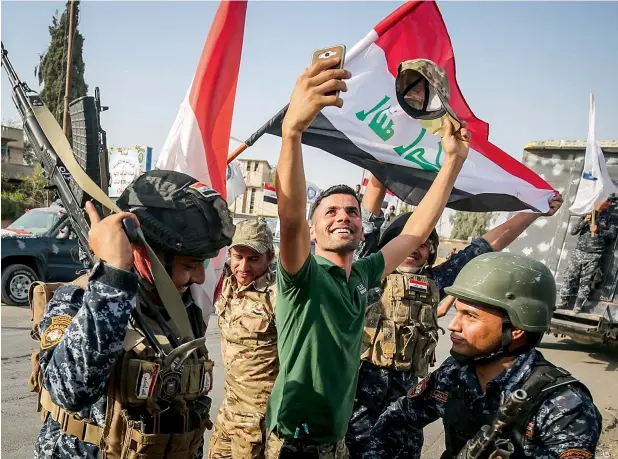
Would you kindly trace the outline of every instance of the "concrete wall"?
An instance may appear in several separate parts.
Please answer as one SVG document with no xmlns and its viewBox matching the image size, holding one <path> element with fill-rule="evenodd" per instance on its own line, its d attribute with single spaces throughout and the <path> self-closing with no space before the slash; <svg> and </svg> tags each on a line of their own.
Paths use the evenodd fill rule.
<svg viewBox="0 0 618 459">
<path fill-rule="evenodd" d="M 571 253 L 576 243 L 576 236 L 571 236 L 570 228 L 580 217 L 570 214 L 568 209 L 575 197 L 584 165 L 585 142 L 578 142 L 574 145 L 552 148 L 529 148 L 524 151 L 523 162 L 537 173 L 563 195 L 565 202 L 560 211 L 553 218 L 538 218 L 506 251 L 527 255 L 545 263 L 555 275 L 558 289 L 562 286 L 564 273 Z M 595 292 L 592 299 L 612 300 L 615 292 L 618 267 L 618 248 L 615 243 L 605 260 L 605 279 L 600 289 Z M 618 183 L 618 149 L 608 147 L 604 152 L 608 171 L 614 183 Z"/>
</svg>

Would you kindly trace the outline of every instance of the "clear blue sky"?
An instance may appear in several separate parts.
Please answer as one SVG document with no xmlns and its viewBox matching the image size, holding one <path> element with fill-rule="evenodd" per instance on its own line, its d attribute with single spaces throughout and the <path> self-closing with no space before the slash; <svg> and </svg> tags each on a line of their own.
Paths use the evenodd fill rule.
<svg viewBox="0 0 618 459">
<path fill-rule="evenodd" d="M 525 143 L 534 140 L 587 138 L 588 92 L 594 92 L 597 104 L 597 139 L 618 139 L 618 26 L 618 3 L 614 2 L 475 2 L 438 2 L 455 48 L 459 85 L 475 114 L 490 123 L 490 140 L 519 159 Z M 92 93 L 100 85 L 104 104 L 112 107 L 102 115 L 110 146 L 150 145 L 158 155 L 194 72 L 218 2 L 82 2 L 79 28 L 84 37 L 85 77 Z M 244 139 L 286 103 L 297 77 L 307 65 L 314 49 L 340 43 L 351 46 L 402 2 L 249 2 L 245 38 L 232 135 Z M 61 2 L 2 2 L 1 37 L 20 76 L 36 89 L 33 70 L 49 41 L 47 29 L 55 10 L 65 8 Z M 305 149 L 305 162 L 308 179 L 323 187 L 342 182 L 352 185 L 360 180 L 361 170 L 316 149 Z M 280 139 L 266 136 L 240 158 L 262 158 L 276 164 Z M 16 116 L 3 70 L 1 119 Z"/>
</svg>

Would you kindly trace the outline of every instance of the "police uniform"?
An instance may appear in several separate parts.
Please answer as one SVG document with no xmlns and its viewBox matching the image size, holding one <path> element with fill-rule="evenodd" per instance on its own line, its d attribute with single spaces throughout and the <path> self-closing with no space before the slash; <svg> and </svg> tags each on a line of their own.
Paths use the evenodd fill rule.
<svg viewBox="0 0 618 459">
<path fill-rule="evenodd" d="M 203 344 L 206 327 L 201 308 L 195 304 L 188 289 L 181 296 L 193 336 L 202 337 L 182 349 L 178 349 L 181 336 L 154 288 L 152 274 L 144 246 L 138 243 L 134 247 L 135 271 L 123 271 L 100 261 L 95 264 L 87 282 L 75 282 L 70 285 L 35 285 L 31 294 L 34 320 L 33 337 L 40 342 L 40 350 L 34 353 L 30 389 L 39 393 L 39 406 L 44 424 L 35 445 L 35 458 L 120 458 L 161 459 L 201 458 L 203 454 L 203 436 L 206 429 L 212 427 L 209 416 L 213 365 Z M 223 199 L 213 190 L 183 173 L 156 170 L 145 173 L 127 187 L 117 202 L 119 207 L 136 215 L 145 238 L 161 254 L 168 273 L 175 255 L 209 259 L 230 242 L 234 227 Z M 176 349 L 176 358 L 164 358 Z"/>
<path fill-rule="evenodd" d="M 417 382 L 418 378 L 427 375 L 430 365 L 435 364 L 435 350 L 438 340 L 438 325 L 435 311 L 438 304 L 444 296 L 444 288 L 452 285 L 459 272 L 471 259 L 493 250 L 488 242 L 478 237 L 468 246 L 437 267 L 426 267 L 417 274 L 393 273 L 384 280 L 381 288 L 374 289 L 370 292 L 369 305 L 366 312 L 360 370 L 354 409 L 346 436 L 346 440 L 352 457 L 360 457 L 367 441 L 370 429 L 388 406 L 404 394 Z M 362 213 L 364 228 L 376 231 L 376 227 L 369 218 L 376 217 L 366 211 Z M 433 237 L 437 251 L 437 233 Z M 435 260 L 435 252 L 431 257 Z"/>
<path fill-rule="evenodd" d="M 265 426 L 266 404 L 279 370 L 275 321 L 276 286 L 274 274 L 269 270 L 245 286 L 239 286 L 230 268 L 226 266 L 222 291 L 216 306 L 221 337 L 225 374 L 224 398 L 217 416 L 215 427 L 210 441 L 208 457 L 212 459 L 252 459 L 263 458 L 266 439 Z M 246 245 L 261 252 L 260 245 L 264 246 L 264 253 L 272 250 L 272 234 L 264 221 L 248 221 L 238 223 L 232 246 Z"/>
<path fill-rule="evenodd" d="M 63 286 L 57 289 L 39 325 L 41 336 L 41 348 L 39 359 L 42 382 L 41 402 L 44 425 L 36 442 L 35 458 L 96 458 L 105 451 L 115 450 L 127 426 L 112 425 L 108 410 L 116 410 L 116 402 L 110 389 L 114 388 L 134 406 L 136 413 L 153 401 L 152 386 L 140 387 L 145 381 L 137 372 L 122 370 L 123 365 L 150 360 L 140 335 L 129 327 L 129 318 L 135 306 L 138 280 L 135 273 L 119 270 L 100 262 L 94 268 L 86 290 L 73 285 Z M 196 379 L 191 388 L 188 380 L 184 391 L 187 395 L 185 415 L 179 417 L 188 427 L 191 439 L 180 432 L 175 440 L 168 435 L 159 435 L 159 454 L 150 454 L 147 458 L 164 457 L 165 450 L 177 453 L 176 457 L 202 458 L 203 434 L 210 422 L 209 415 L 211 399 L 206 395 L 211 387 L 212 361 L 205 360 L 199 371 L 185 370 L 186 377 Z M 203 312 L 187 296 L 186 303 L 197 337 L 205 332 L 205 323 L 198 324 Z M 154 435 L 149 438 L 136 430 L 133 435 L 137 448 L 148 448 L 147 443 Z M 204 378 L 209 382 L 204 386 L 199 386 L 199 380 Z M 162 427 L 167 423 L 162 417 Z"/>
<path fill-rule="evenodd" d="M 562 301 L 561 308 L 566 308 L 570 298 L 577 289 L 575 311 L 579 311 L 590 295 L 595 277 L 601 265 L 602 258 L 608 247 L 616 238 L 618 231 L 618 223 L 609 210 L 597 214 L 595 221 L 598 227 L 598 232 L 594 237 L 590 231 L 590 222 L 585 222 L 585 216 L 575 223 L 571 231 L 571 235 L 579 235 L 576 247 L 571 255 L 564 278 L 564 283 L 560 293 Z"/>
<path fill-rule="evenodd" d="M 468 436 L 464 440 L 472 438 L 483 424 L 489 424 L 503 400 L 516 390 L 520 388 L 535 368 L 542 366 L 556 368 L 545 360 L 540 352 L 531 350 L 516 357 L 512 366 L 488 383 L 484 393 L 481 389 L 474 370 L 470 365 L 461 366 L 452 356 L 444 362 L 441 367 L 412 388 L 407 396 L 401 398 L 384 412 L 372 430 L 363 459 L 420 458 L 423 445 L 422 428 L 442 417 L 446 431 L 454 432 L 447 441 L 446 450 L 441 459 L 454 458 L 464 445 L 458 436 Z M 553 389 L 541 399 L 530 418 L 518 420 L 519 434 L 509 433 L 516 451 L 510 458 L 569 458 L 588 459 L 593 457 L 601 429 L 601 415 L 593 403 L 592 398 L 583 384 L 576 381 Z M 464 431 L 455 431 L 455 425 Z"/>
<path fill-rule="evenodd" d="M 587 388 L 568 373 L 546 361 L 534 347 L 548 329 L 556 300 L 556 286 L 552 273 L 544 264 L 524 256 L 506 253 L 488 253 L 475 258 L 463 268 L 452 286 L 444 292 L 475 307 L 491 308 L 502 315 L 501 342 L 497 349 L 477 355 L 463 355 L 451 349 L 451 355 L 438 370 L 426 377 L 387 409 L 370 432 L 370 439 L 362 458 L 419 458 L 423 444 L 422 428 L 442 417 L 444 424 L 446 449 L 441 459 L 455 459 L 461 452 L 475 447 L 472 441 L 483 426 L 493 425 L 497 412 L 509 413 L 504 404 L 516 390 L 524 402 L 506 418 L 495 439 L 482 453 L 486 457 L 497 450 L 498 442 L 505 451 L 512 450 L 511 458 L 592 458 L 601 430 L 601 417 Z M 500 372 L 499 359 L 508 358 L 508 366 L 482 389 L 477 374 L 477 365 Z M 467 330 L 469 338 L 486 331 L 475 326 Z M 513 343 L 513 329 L 524 331 L 524 338 Z"/>
</svg>

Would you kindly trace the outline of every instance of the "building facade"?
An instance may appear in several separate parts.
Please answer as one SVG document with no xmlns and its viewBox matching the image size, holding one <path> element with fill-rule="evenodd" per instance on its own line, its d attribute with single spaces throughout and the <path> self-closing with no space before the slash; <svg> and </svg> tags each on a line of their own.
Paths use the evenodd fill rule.
<svg viewBox="0 0 618 459">
<path fill-rule="evenodd" d="M 24 134 L 22 129 L 1 125 L 1 158 L 2 174 L 12 180 L 18 180 L 23 176 L 31 175 L 33 171 L 33 166 L 24 163 L 24 153 L 25 149 L 24 140 Z"/>
<path fill-rule="evenodd" d="M 264 184 L 269 182 L 273 169 L 266 160 L 246 159 L 241 159 L 240 161 L 246 188 L 244 193 L 228 205 L 234 216 L 252 216 L 277 217 L 277 205 L 264 201 Z"/>
</svg>

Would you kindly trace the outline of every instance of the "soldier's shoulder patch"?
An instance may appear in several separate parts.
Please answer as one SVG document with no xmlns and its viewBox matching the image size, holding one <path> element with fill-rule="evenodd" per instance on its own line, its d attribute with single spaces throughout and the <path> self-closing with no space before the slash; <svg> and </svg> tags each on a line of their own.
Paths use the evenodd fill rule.
<svg viewBox="0 0 618 459">
<path fill-rule="evenodd" d="M 560 453 L 559 458 L 562 459 L 589 459 L 593 457 L 593 453 L 589 451 L 580 449 L 569 449 Z"/>
<path fill-rule="evenodd" d="M 257 316 L 262 317 L 266 315 L 265 309 L 264 309 L 263 305 L 256 305 L 258 306 L 254 306 L 251 310 L 252 313 Z"/>
<path fill-rule="evenodd" d="M 67 315 L 52 316 L 51 324 L 45 329 L 40 341 L 41 349 L 48 349 L 54 346 L 60 342 L 66 329 L 70 324 L 73 318 Z"/>
<path fill-rule="evenodd" d="M 423 393 L 426 389 L 428 384 L 431 373 L 430 373 L 421 380 L 414 386 L 408 391 L 407 396 L 409 398 L 413 398 L 417 397 Z"/>
</svg>

